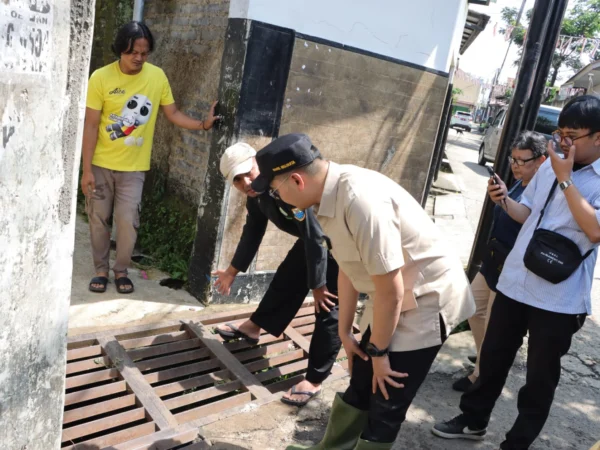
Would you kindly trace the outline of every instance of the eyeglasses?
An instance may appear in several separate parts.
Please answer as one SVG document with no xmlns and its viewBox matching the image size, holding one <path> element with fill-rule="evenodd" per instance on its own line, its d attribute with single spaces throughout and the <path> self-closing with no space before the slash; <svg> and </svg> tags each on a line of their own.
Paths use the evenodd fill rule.
<svg viewBox="0 0 600 450">
<path fill-rule="evenodd" d="M 552 139 L 559 145 L 564 142 L 565 146 L 571 147 L 573 144 L 573 142 L 579 139 L 586 137 L 588 137 L 596 133 L 596 131 L 591 131 L 590 133 L 574 138 L 572 138 L 565 136 L 564 137 L 560 131 L 561 130 L 557 130 L 552 133 Z"/>
<path fill-rule="evenodd" d="M 511 157 L 513 156 L 508 156 L 508 161 L 510 165 L 512 165 L 516 164 L 516 165 L 521 167 L 525 165 L 527 162 L 537 159 L 539 156 L 535 156 L 531 158 L 527 159 L 518 159 Z"/>
<path fill-rule="evenodd" d="M 269 195 L 273 198 L 279 200 L 281 200 L 281 198 L 278 192 L 278 191 L 285 182 L 290 178 L 292 174 L 290 174 L 279 184 L 277 188 L 269 190 Z"/>
</svg>

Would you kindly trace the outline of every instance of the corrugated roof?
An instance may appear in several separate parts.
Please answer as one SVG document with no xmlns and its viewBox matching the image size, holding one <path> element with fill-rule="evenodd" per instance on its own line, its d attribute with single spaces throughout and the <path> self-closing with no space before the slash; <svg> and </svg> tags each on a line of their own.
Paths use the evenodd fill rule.
<svg viewBox="0 0 600 450">
<path fill-rule="evenodd" d="M 469 9 L 461 41 L 460 54 L 462 55 L 477 37 L 481 31 L 483 31 L 490 19 L 490 16 Z"/>
</svg>

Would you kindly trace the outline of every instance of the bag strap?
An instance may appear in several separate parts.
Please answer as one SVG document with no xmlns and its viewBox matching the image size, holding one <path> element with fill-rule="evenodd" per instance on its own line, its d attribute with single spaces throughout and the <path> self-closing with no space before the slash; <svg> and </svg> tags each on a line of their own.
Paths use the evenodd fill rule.
<svg viewBox="0 0 600 450">
<path fill-rule="evenodd" d="M 540 214 L 536 227 L 536 229 L 538 228 L 545 212 L 545 210 L 550 201 L 553 194 L 558 184 L 558 180 L 556 178 L 551 188 L 545 203 Z M 595 247 L 586 252 L 584 256 L 583 254 L 582 260 L 584 260 L 592 253 L 595 248 Z"/>
<path fill-rule="evenodd" d="M 556 178 L 553 183 L 545 203 L 541 211 L 540 216 L 536 225 L 536 229 L 538 228 L 540 224 L 546 209 L 546 208 L 550 201 L 552 196 L 555 191 L 558 184 L 558 180 Z"/>
</svg>

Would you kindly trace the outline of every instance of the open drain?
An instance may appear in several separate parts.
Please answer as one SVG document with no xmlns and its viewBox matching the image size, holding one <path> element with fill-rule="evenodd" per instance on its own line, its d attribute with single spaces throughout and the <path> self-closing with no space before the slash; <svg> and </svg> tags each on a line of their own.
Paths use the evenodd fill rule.
<svg viewBox="0 0 600 450">
<path fill-rule="evenodd" d="M 160 441 L 161 449 L 200 449 L 207 445 L 197 441 L 201 426 L 244 411 L 250 406 L 255 408 L 279 398 L 281 394 L 302 379 L 308 364 L 307 356 L 315 323 L 313 301 L 305 303 L 281 337 L 262 334 L 257 345 L 252 346 L 244 341 L 226 342 L 212 330 L 220 324 L 244 319 L 253 314 L 255 307 L 212 315 L 198 316 L 198 320 L 173 321 L 71 337 L 68 345 L 65 407 L 61 448 L 73 450 L 110 448 L 116 450 L 143 450 Z M 347 360 L 342 349 L 329 381 L 346 376 Z"/>
</svg>

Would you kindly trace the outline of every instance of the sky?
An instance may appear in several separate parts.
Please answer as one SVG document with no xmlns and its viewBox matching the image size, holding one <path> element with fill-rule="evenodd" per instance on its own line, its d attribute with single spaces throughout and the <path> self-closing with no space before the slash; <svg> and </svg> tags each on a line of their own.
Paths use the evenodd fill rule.
<svg viewBox="0 0 600 450">
<path fill-rule="evenodd" d="M 508 47 L 509 42 L 505 40 L 505 36 L 499 33 L 500 29 L 504 27 L 501 18 L 501 10 L 506 7 L 520 8 L 522 0 L 496 0 L 496 4 L 491 2 L 489 6 L 471 5 L 469 8 L 490 16 L 490 20 L 486 28 L 477 38 L 460 58 L 459 63 L 459 68 L 477 78 L 481 78 L 486 82 L 491 82 L 496 70 L 500 68 Z M 508 77 L 514 78 L 518 68 L 513 64 L 518 58 L 518 47 L 513 44 L 511 48 L 502 72 L 499 79 L 501 83 L 505 83 Z M 572 70 L 568 69 L 559 71 L 558 85 L 565 81 L 573 74 Z M 525 12 L 534 6 L 535 0 L 526 0 Z M 497 23 L 495 37 L 494 28 Z"/>
</svg>

